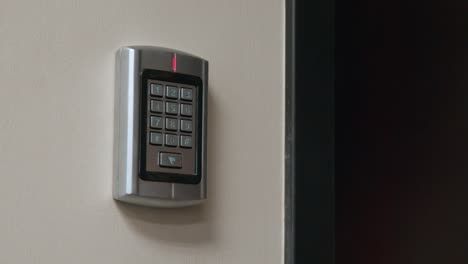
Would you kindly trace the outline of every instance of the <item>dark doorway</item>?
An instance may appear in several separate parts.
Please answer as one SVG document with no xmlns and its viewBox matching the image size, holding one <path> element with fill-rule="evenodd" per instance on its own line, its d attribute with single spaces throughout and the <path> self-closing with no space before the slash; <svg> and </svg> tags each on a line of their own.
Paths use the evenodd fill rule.
<svg viewBox="0 0 468 264">
<path fill-rule="evenodd" d="M 402 1 L 323 0 L 311 1 L 289 0 L 287 12 L 287 158 L 287 218 L 286 249 L 287 263 L 324 263 L 397 264 L 468 263 L 468 73 L 468 6 L 465 1 Z"/>
</svg>

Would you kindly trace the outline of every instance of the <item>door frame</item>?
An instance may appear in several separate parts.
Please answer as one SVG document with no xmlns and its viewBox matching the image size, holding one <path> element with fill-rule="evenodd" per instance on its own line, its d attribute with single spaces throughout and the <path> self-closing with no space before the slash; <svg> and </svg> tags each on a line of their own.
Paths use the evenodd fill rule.
<svg viewBox="0 0 468 264">
<path fill-rule="evenodd" d="M 286 0 L 286 31 L 285 72 L 286 76 L 285 95 L 286 122 L 285 127 L 285 264 L 317 263 L 324 264 L 335 263 L 334 182 L 334 63 L 334 0 L 318 0 L 314 1 L 300 0 Z"/>
</svg>

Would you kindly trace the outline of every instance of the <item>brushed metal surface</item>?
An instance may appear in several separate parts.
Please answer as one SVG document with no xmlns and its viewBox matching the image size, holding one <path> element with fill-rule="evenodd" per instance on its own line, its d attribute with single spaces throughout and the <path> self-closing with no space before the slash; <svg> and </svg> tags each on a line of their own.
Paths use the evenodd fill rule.
<svg viewBox="0 0 468 264">
<path fill-rule="evenodd" d="M 179 51 L 165 48 L 146 46 L 129 46 L 120 48 L 116 55 L 116 78 L 114 132 L 114 172 L 113 195 L 114 199 L 124 202 L 148 206 L 161 207 L 182 207 L 196 204 L 206 199 L 206 150 L 207 100 L 208 62 L 198 57 Z M 139 144 L 140 140 L 139 128 L 142 74 L 144 69 L 151 69 L 172 72 L 171 59 L 175 53 L 177 58 L 177 72 L 190 75 L 197 76 L 202 79 L 203 98 L 202 102 L 202 141 L 199 145 L 202 151 L 201 181 L 197 184 L 186 184 L 148 181 L 140 180 L 138 173 Z"/>
</svg>

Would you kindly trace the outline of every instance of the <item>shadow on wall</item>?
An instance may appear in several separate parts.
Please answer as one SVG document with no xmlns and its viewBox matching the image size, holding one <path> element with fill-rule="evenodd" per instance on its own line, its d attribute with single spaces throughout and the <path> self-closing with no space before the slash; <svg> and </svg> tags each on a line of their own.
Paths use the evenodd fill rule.
<svg viewBox="0 0 468 264">
<path fill-rule="evenodd" d="M 173 209 L 144 207 L 115 201 L 118 209 L 131 229 L 152 240 L 162 240 L 168 242 L 186 244 L 195 244 L 211 242 L 215 241 L 216 219 L 215 209 L 218 208 L 216 196 L 219 190 L 210 189 L 211 186 L 218 186 L 216 177 L 209 177 L 220 172 L 215 163 L 210 163 L 210 157 L 215 157 L 212 151 L 215 145 L 210 143 L 209 139 L 208 144 L 208 199 L 201 204 L 190 207 Z M 218 115 L 212 97 L 208 93 L 208 106 L 209 110 L 208 131 L 208 138 L 212 135 L 217 138 L 217 127 L 210 124 L 210 120 L 216 120 Z"/>
<path fill-rule="evenodd" d="M 212 233 L 212 219 L 208 218 L 209 204 L 202 204 L 186 208 L 170 209 L 145 207 L 133 205 L 115 201 L 118 208 L 124 217 L 129 226 L 135 231 L 152 240 L 160 240 L 177 243 L 186 243 L 190 244 L 194 243 L 207 242 L 213 240 Z"/>
</svg>

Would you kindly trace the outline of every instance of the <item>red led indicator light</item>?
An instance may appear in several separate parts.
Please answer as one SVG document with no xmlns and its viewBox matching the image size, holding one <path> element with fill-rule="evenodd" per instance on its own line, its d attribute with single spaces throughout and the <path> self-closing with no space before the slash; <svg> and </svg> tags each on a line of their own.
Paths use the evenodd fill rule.
<svg viewBox="0 0 468 264">
<path fill-rule="evenodd" d="M 175 72 L 176 70 L 176 65 L 177 67 L 176 63 L 177 65 L 176 58 L 176 54 L 173 54 L 172 57 L 171 63 L 172 71 Z"/>
</svg>

